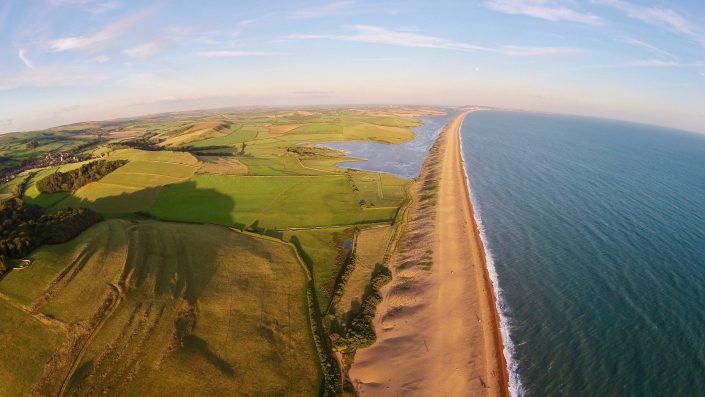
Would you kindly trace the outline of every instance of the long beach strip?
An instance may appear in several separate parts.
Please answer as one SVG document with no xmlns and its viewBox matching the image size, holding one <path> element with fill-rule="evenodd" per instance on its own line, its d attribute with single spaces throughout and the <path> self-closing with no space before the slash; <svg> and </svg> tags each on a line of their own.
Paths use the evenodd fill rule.
<svg viewBox="0 0 705 397">
<path fill-rule="evenodd" d="M 349 376 L 362 396 L 508 396 L 508 379 L 493 289 L 486 265 L 484 249 L 474 216 L 462 159 L 460 140 L 460 127 L 469 110 L 458 115 L 448 124 L 429 153 L 420 176 L 410 191 L 413 199 L 403 226 L 402 236 L 390 263 L 394 279 L 383 292 L 384 298 L 374 322 L 378 340 L 371 348 L 359 350 Z"/>
</svg>

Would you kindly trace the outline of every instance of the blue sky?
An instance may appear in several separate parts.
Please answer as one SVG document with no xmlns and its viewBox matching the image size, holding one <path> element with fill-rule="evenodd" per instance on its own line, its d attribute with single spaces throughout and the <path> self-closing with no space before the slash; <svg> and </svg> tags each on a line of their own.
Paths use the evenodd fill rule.
<svg viewBox="0 0 705 397">
<path fill-rule="evenodd" d="M 383 104 L 475 104 L 590 115 L 646 122 L 705 132 L 705 1 L 547 0 L 424 1 L 208 1 L 166 0 L 154 2 L 118 0 L 0 0 L 0 132 L 35 129 L 73 122 L 179 110 L 244 105 Z"/>
</svg>

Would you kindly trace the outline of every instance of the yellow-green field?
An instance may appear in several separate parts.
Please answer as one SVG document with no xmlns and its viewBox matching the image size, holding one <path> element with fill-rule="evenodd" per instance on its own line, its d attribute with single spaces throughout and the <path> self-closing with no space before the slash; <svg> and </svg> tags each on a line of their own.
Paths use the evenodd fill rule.
<svg viewBox="0 0 705 397">
<path fill-rule="evenodd" d="M 315 395 L 319 379 L 306 306 L 305 289 L 306 275 L 290 245 L 244 235 L 219 226 L 188 225 L 150 221 L 138 222 L 112 220 L 98 224 L 68 244 L 41 248 L 32 255 L 34 262 L 29 268 L 11 272 L 0 284 L 0 364 L 1 396 L 13 396 L 34 393 L 40 395 L 164 395 L 229 395 L 236 391 L 241 395 Z"/>
<path fill-rule="evenodd" d="M 345 318 L 359 306 L 366 288 L 370 280 L 370 276 L 374 270 L 375 266 L 383 264 L 384 256 L 391 236 L 392 230 L 392 226 L 383 226 L 379 227 L 364 229 L 359 231 L 356 239 L 355 250 L 355 261 L 352 273 L 345 286 L 343 294 L 336 309 L 336 314 L 341 318 Z"/>
<path fill-rule="evenodd" d="M 268 176 L 234 177 L 215 175 L 200 175 L 186 182 L 169 186 L 162 191 L 150 213 L 161 219 L 222 224 L 232 226 L 242 225 L 249 226 L 254 224 L 265 229 L 283 229 L 297 227 L 311 227 L 348 225 L 373 222 L 391 222 L 396 214 L 397 206 L 367 207 L 361 205 L 347 178 L 342 175 L 318 176 Z"/>
<path fill-rule="evenodd" d="M 79 189 L 70 196 L 59 202 L 58 207 L 83 207 L 107 214 L 130 213 L 149 210 L 154 204 L 158 196 L 161 187 L 183 181 L 194 175 L 200 166 L 198 159 L 189 153 L 164 151 L 152 152 L 130 149 L 113 152 L 109 155 L 109 159 L 122 159 L 130 161 L 125 165 L 96 182 L 91 183 Z"/>
</svg>

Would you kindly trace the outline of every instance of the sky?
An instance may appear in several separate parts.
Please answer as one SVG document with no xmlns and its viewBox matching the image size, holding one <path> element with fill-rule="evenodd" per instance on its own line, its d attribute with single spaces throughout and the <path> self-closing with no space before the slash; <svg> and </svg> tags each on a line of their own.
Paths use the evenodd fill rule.
<svg viewBox="0 0 705 397">
<path fill-rule="evenodd" d="M 0 0 L 0 132 L 30 130 L 77 122 L 182 110 L 251 105 L 312 105 L 377 104 L 482 105 L 614 118 L 667 126 L 705 133 L 705 0 L 583 0 L 371 1 L 355 0 L 311 1 L 217 1 L 163 0 L 159 1 L 93 0 Z"/>
</svg>

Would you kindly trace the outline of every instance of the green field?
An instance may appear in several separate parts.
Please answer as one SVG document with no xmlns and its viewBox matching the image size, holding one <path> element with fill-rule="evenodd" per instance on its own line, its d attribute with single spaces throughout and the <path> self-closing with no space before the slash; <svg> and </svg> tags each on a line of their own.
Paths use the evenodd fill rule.
<svg viewBox="0 0 705 397">
<path fill-rule="evenodd" d="M 364 293 L 370 280 L 370 276 L 377 265 L 383 264 L 384 257 L 391 235 L 392 229 L 391 225 L 360 230 L 356 238 L 355 257 L 355 261 L 354 268 L 350 277 L 347 282 L 342 296 L 336 309 L 336 315 L 342 319 L 348 318 L 360 304 Z"/>
<path fill-rule="evenodd" d="M 76 393 L 83 395 L 110 394 L 141 395 L 161 395 L 167 389 L 170 395 L 228 395 L 235 390 L 244 395 L 314 395 L 318 386 L 318 375 L 306 308 L 305 289 L 306 275 L 290 246 L 237 233 L 222 227 L 112 220 L 95 226 L 68 244 L 41 248 L 32 255 L 34 263 L 27 269 L 11 272 L 0 284 L 0 335 L 1 395 Z M 81 342 L 82 349 L 71 348 L 74 340 Z M 51 320 L 38 321 L 37 316 L 44 316 Z"/>
<path fill-rule="evenodd" d="M 282 229 L 296 227 L 308 227 L 346 225 L 371 222 L 390 222 L 396 214 L 396 207 L 373 208 L 365 208 L 360 205 L 346 177 L 341 175 L 297 177 L 280 176 L 244 177 L 233 177 L 214 175 L 200 175 L 184 183 L 172 185 L 162 190 L 150 213 L 159 218 L 172 220 L 215 223 L 232 226 L 241 225 L 249 226 L 257 221 L 257 226 L 268 229 Z"/>
<path fill-rule="evenodd" d="M 128 150 L 114 153 L 109 156 L 110 159 L 125 159 L 129 161 L 126 165 L 109 174 L 100 180 L 84 186 L 65 199 L 58 203 L 58 207 L 84 207 L 108 214 L 130 213 L 149 210 L 156 201 L 160 187 L 183 181 L 195 174 L 199 167 L 199 162 L 193 155 L 186 153 L 165 151 L 161 152 L 146 152 L 135 150 Z"/>
</svg>

